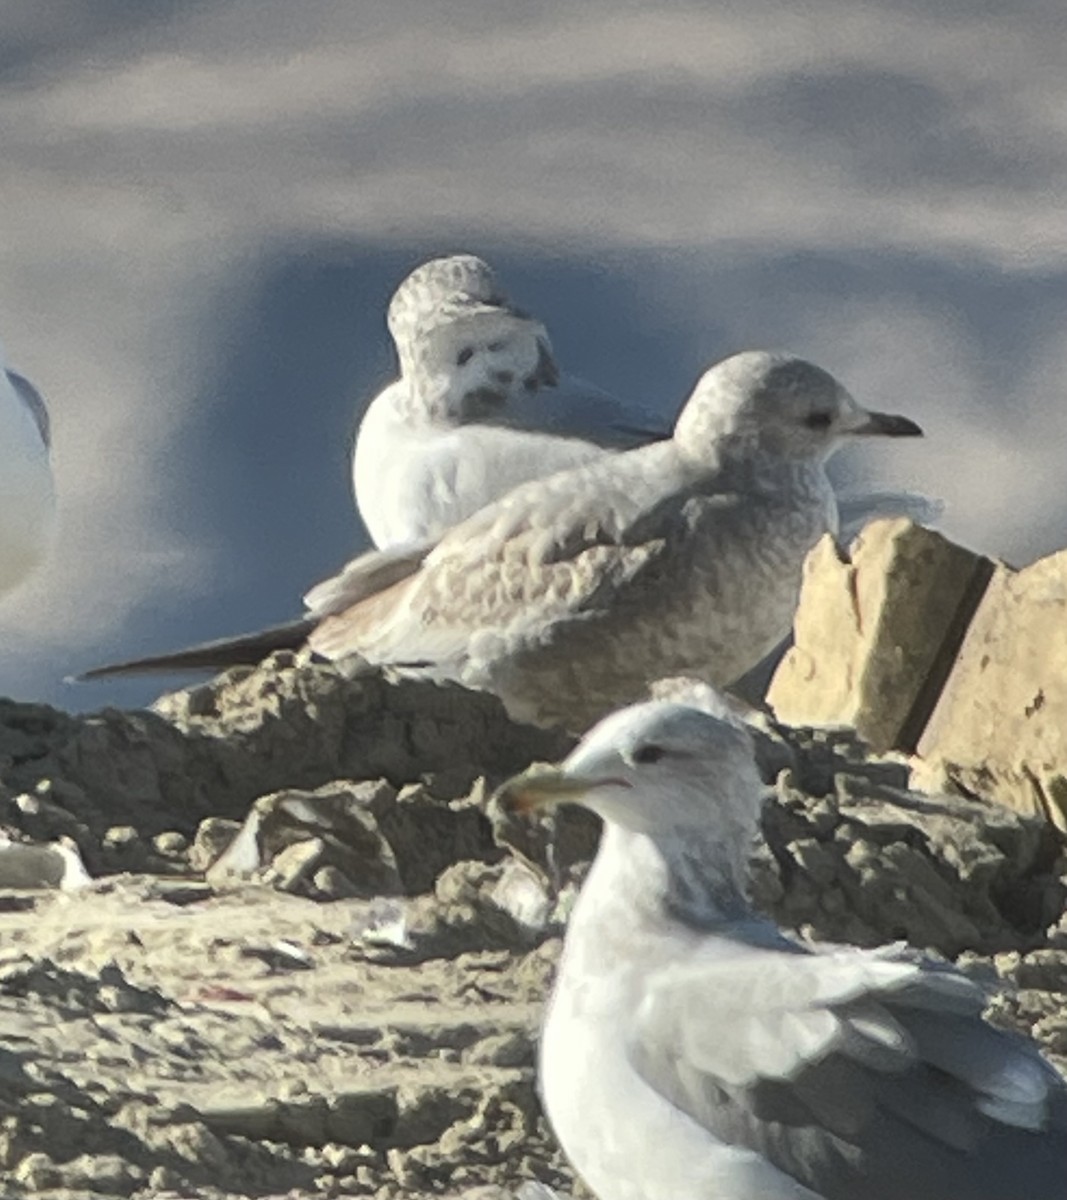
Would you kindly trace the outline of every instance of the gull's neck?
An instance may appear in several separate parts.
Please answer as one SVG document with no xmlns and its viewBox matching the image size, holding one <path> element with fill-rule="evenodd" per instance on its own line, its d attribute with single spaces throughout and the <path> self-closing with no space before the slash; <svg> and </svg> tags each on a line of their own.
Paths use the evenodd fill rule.
<svg viewBox="0 0 1067 1200">
<path fill-rule="evenodd" d="M 791 459 L 757 449 L 747 442 L 734 443 L 730 438 L 712 447 L 712 454 L 703 456 L 699 469 L 714 476 L 717 485 L 726 490 L 745 492 L 778 492 L 802 495 L 819 493 L 829 485 L 823 458 L 811 457 Z"/>
<path fill-rule="evenodd" d="M 597 856 L 583 889 L 583 898 L 589 896 L 591 905 L 601 908 L 606 904 L 627 909 L 629 919 L 640 924 L 679 921 L 695 929 L 710 931 L 723 924 L 732 923 L 752 915 L 746 892 L 750 838 L 736 829 L 724 829 L 720 837 L 705 828 L 680 828 L 654 834 L 638 833 L 606 822 Z"/>
<path fill-rule="evenodd" d="M 825 529 L 837 533 L 838 517 L 836 496 L 825 469 L 825 460 L 821 458 L 786 459 L 764 452 L 737 455 L 729 452 L 729 446 L 721 453 L 717 452 L 698 464 L 681 453 L 680 460 L 695 483 L 696 490 L 700 490 L 702 479 L 713 492 L 732 492 L 761 498 L 788 509 L 792 513 L 817 514 Z"/>
<path fill-rule="evenodd" d="M 409 429 L 429 428 L 436 429 L 450 428 L 457 423 L 450 419 L 451 385 L 449 381 L 426 371 L 415 359 L 406 364 L 401 357 L 401 375 L 393 386 L 394 390 L 391 396 L 391 407 L 394 418 Z"/>
</svg>

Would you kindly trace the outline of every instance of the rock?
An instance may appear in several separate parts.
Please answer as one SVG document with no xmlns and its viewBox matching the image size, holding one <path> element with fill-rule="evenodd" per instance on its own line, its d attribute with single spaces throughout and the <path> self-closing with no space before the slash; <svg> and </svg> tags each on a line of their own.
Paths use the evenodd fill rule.
<svg viewBox="0 0 1067 1200">
<path fill-rule="evenodd" d="M 993 563 L 906 519 L 878 520 L 867 526 L 844 557 L 828 535 L 813 549 L 805 565 L 803 586 L 794 626 L 794 641 L 771 681 L 766 697 L 779 719 L 793 725 L 850 725 L 877 751 L 896 749 L 912 752 L 933 708 L 971 618 L 993 571 Z"/>
<path fill-rule="evenodd" d="M 315 881 L 319 872 L 331 867 L 344 881 L 344 889 L 349 895 L 370 896 L 395 894 L 403 889 L 393 850 L 380 831 L 374 811 L 382 812 L 396 797 L 389 785 L 338 781 L 311 792 L 291 790 L 268 795 L 257 800 L 237 835 L 206 871 L 207 881 L 215 886 L 239 880 L 257 879 L 287 891 L 316 898 L 335 898 L 321 893 Z"/>
<path fill-rule="evenodd" d="M 544 934 L 551 927 L 555 900 L 543 877 L 524 862 L 512 860 L 503 865 L 499 879 L 489 888 L 488 899 L 534 937 Z"/>
<path fill-rule="evenodd" d="M 469 1049 L 465 1056 L 466 1061 L 473 1064 L 486 1064 L 512 1068 L 533 1067 L 535 1062 L 535 1048 L 533 1040 L 525 1031 L 514 1031 L 506 1033 L 495 1034 L 478 1042 Z"/>
<path fill-rule="evenodd" d="M 251 670 L 244 668 L 224 673 L 207 685 L 161 698 L 153 709 L 189 738 L 196 755 L 204 786 L 216 795 L 212 814 L 219 815 L 219 793 L 247 803 L 259 795 L 286 787 L 311 790 L 335 779 L 386 779 L 395 787 L 424 780 L 429 775 L 450 772 L 453 796 L 465 793 L 479 774 L 499 780 L 535 757 L 557 758 L 570 739 L 511 722 L 497 698 L 450 684 L 396 676 L 384 671 L 371 671 L 350 680 L 332 665 L 302 662 L 287 654 L 278 654 Z"/>
<path fill-rule="evenodd" d="M 27 838 L 35 842 L 50 842 L 67 837 L 78 848 L 81 856 L 92 855 L 95 847 L 87 825 L 74 814 L 83 808 L 85 797 L 76 786 L 59 784 L 51 779 L 41 779 L 32 793 L 24 792 L 10 797 L 3 806 L 5 820 L 10 813 L 11 823 Z"/>
<path fill-rule="evenodd" d="M 87 886 L 91 881 L 75 844 L 67 838 L 44 845 L 12 841 L 0 833 L 0 889 L 54 888 L 71 891 Z"/>
<path fill-rule="evenodd" d="M 525 951 L 551 934 L 552 922 L 528 924 L 498 901 L 500 885 L 511 864 L 464 861 L 447 868 L 438 878 L 432 895 L 420 896 L 408 902 L 400 912 L 377 910 L 376 919 L 357 931 L 364 955 L 376 961 L 411 963 L 438 958 L 454 959 L 465 953 L 489 949 Z"/>
<path fill-rule="evenodd" d="M 497 783 L 535 759 L 561 758 L 572 742 L 562 735 L 515 724 L 495 697 L 453 685 L 372 672 L 350 681 L 331 666 L 296 662 L 292 655 L 277 655 L 254 669 L 234 669 L 201 686 L 161 698 L 153 711 L 124 712 L 113 709 L 76 717 L 42 705 L 22 705 L 0 698 L 0 777 L 8 795 L 41 799 L 41 804 L 7 801 L 3 819 L 33 840 L 52 840 L 64 834 L 75 838 L 90 873 L 160 867 L 149 851 L 155 835 L 173 831 L 190 838 L 204 818 L 242 820 L 257 797 L 287 789 L 312 791 L 339 779 L 387 779 L 394 788 L 419 783 L 438 799 L 451 800 L 466 795 L 479 775 Z M 127 842 L 104 838 L 109 828 L 135 828 L 137 839 Z"/>
<path fill-rule="evenodd" d="M 189 848 L 189 840 L 181 832 L 171 830 L 159 833 L 152 840 L 152 844 L 157 853 L 165 857 L 179 859 L 185 856 Z"/>
<path fill-rule="evenodd" d="M 438 877 L 455 863 L 471 860 L 491 862 L 501 859 L 501 852 L 494 842 L 490 823 L 483 810 L 484 784 L 475 783 L 470 795 L 451 801 L 442 801 L 427 784 L 415 784 L 401 790 L 394 803 L 383 808 L 379 816 L 379 826 L 393 851 L 404 890 L 410 894 L 426 893 L 432 890 Z"/>
<path fill-rule="evenodd" d="M 100 1155 L 83 1154 L 63 1164 L 63 1186 L 74 1189 L 82 1189 L 94 1195 L 129 1196 L 143 1183 L 142 1172 L 116 1154 Z"/>
<path fill-rule="evenodd" d="M 209 868 L 223 853 L 232 842 L 242 827 L 242 823 L 228 818 L 209 817 L 201 821 L 197 829 L 189 855 L 190 866 L 195 871 L 206 872 Z"/>
<path fill-rule="evenodd" d="M 36 1194 L 56 1187 L 63 1182 L 62 1174 L 51 1158 L 43 1152 L 35 1152 L 25 1156 L 13 1173 L 14 1180 L 29 1187 Z"/>
<path fill-rule="evenodd" d="M 772 679 L 767 698 L 779 718 L 793 724 L 851 725 L 875 751 L 894 749 L 918 754 L 913 786 L 993 798 L 1024 813 L 1035 814 L 1067 831 L 1067 550 L 1018 571 L 957 547 L 938 534 L 900 519 L 869 524 L 844 559 L 828 537 L 809 554 L 795 626 L 795 642 Z"/>
<path fill-rule="evenodd" d="M 48 960 L 33 962 L 9 960 L 0 965 L 0 995 L 24 998 L 30 996 L 43 997 L 63 1008 L 93 1013 L 132 1012 L 159 1016 L 169 1010 L 170 1002 L 156 990 L 141 988 L 131 983 L 119 967 L 113 963 L 106 964 L 93 976 L 70 970 Z"/>
<path fill-rule="evenodd" d="M 1020 812 L 1039 814 L 1067 833 L 1067 551 L 1062 551 L 1018 571 L 999 565 L 964 639 L 954 667 L 917 747 L 929 770 L 963 793 L 992 796 Z"/>
<path fill-rule="evenodd" d="M 392 1091 L 367 1090 L 347 1092 L 331 1097 L 315 1094 L 294 1101 L 274 1098 L 251 1099 L 248 1103 L 236 1105 L 225 1103 L 203 1107 L 198 1114 L 209 1131 L 307 1146 L 335 1143 L 352 1146 L 392 1144 L 399 1118 L 396 1096 Z"/>
<path fill-rule="evenodd" d="M 768 854 L 757 855 L 754 899 L 784 926 L 804 930 L 817 938 L 869 946 L 899 940 L 952 957 L 967 949 L 987 953 L 1037 945 L 1064 907 L 1062 846 L 1056 834 L 1043 822 L 1025 819 L 994 803 L 951 797 L 930 798 L 842 774 L 837 777 L 837 795 L 814 799 L 801 792 L 788 772 L 779 781 L 776 797 L 764 808 L 763 829 Z"/>
</svg>

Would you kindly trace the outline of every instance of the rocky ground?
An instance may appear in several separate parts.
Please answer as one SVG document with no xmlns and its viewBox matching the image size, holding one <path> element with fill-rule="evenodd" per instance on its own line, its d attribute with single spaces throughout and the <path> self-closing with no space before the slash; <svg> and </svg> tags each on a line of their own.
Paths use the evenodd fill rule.
<svg viewBox="0 0 1067 1200">
<path fill-rule="evenodd" d="M 597 832 L 589 819 L 562 815 L 558 827 L 519 825 L 494 810 L 488 796 L 506 774 L 565 752 L 567 739 L 513 725 L 492 697 L 370 673 L 356 682 L 281 658 L 166 698 L 151 712 L 106 712 L 78 718 L 48 708 L 0 702 L 0 823 L 12 842 L 0 848 L 0 1178 L 3 1196 L 212 1197 L 457 1195 L 538 1199 L 544 1186 L 581 1195 L 538 1109 L 533 1045 L 568 905 Z M 1067 864 L 1056 832 L 982 800 L 920 797 L 908 791 L 904 760 L 869 758 L 849 735 L 782 731 L 760 745 L 769 796 L 756 864 L 757 901 L 785 925 L 812 936 L 872 944 L 904 938 L 1005 985 L 991 1003 L 996 1019 L 1033 1032 L 1061 1068 L 1067 1068 Z"/>
</svg>

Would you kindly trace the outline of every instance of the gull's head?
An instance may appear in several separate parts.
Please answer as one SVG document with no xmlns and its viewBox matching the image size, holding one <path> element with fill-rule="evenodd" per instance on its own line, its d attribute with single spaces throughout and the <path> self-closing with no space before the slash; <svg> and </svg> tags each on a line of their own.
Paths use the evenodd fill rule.
<svg viewBox="0 0 1067 1200">
<path fill-rule="evenodd" d="M 474 423 L 509 424 L 516 415 L 516 400 L 558 382 L 558 372 L 545 328 L 532 317 L 509 306 L 496 306 L 462 297 L 445 297 L 434 311 L 414 326 L 402 355 L 403 370 L 417 396 L 418 403 L 433 422 L 451 426 Z"/>
<path fill-rule="evenodd" d="M 763 453 L 782 459 L 801 461 L 824 461 L 848 438 L 874 436 L 920 436 L 922 429 L 907 417 L 868 410 L 859 405 L 843 385 L 825 370 L 800 358 L 782 352 L 748 351 L 729 357 L 703 373 L 676 424 L 675 439 L 684 455 L 705 461 L 710 455 L 740 457 Z"/>
<path fill-rule="evenodd" d="M 478 256 L 467 254 L 458 254 L 428 260 L 411 272 L 396 289 L 387 311 L 388 328 L 399 348 L 410 335 L 414 326 L 450 297 L 458 297 L 490 305 L 504 305 L 506 300 L 489 265 Z"/>
<path fill-rule="evenodd" d="M 535 768 L 507 782 L 498 794 L 502 803 L 520 811 L 532 812 L 564 803 L 577 803 L 593 811 L 610 824 L 653 837 L 691 831 L 736 837 L 739 854 L 745 854 L 758 817 L 762 790 L 749 734 L 721 703 L 716 712 L 667 701 L 650 701 L 617 711 L 597 724 L 557 768 Z"/>
</svg>

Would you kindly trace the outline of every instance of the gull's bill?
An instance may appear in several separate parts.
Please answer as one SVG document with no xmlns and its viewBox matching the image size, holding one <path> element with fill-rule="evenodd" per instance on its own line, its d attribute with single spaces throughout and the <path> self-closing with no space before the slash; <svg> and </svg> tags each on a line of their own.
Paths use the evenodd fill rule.
<svg viewBox="0 0 1067 1200">
<path fill-rule="evenodd" d="M 853 436 L 873 436 L 906 437 L 923 436 L 923 429 L 912 420 L 904 416 L 873 411 L 866 414 L 866 420 L 848 431 Z"/>
</svg>

